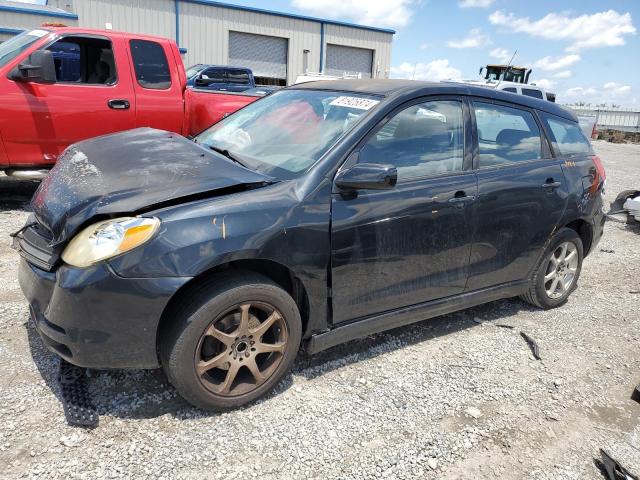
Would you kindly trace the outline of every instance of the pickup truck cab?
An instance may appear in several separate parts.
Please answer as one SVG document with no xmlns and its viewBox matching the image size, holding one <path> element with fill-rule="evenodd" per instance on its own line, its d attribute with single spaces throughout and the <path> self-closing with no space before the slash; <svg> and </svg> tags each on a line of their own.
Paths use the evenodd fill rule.
<svg viewBox="0 0 640 480">
<path fill-rule="evenodd" d="M 247 68 L 239 67 L 198 64 L 197 64 L 187 69 L 187 86 L 210 90 L 237 92 L 242 92 L 256 87 L 252 70 Z"/>
<path fill-rule="evenodd" d="M 80 140 L 143 126 L 179 133 L 186 136 L 198 133 L 228 114 L 257 99 L 259 95 L 246 96 L 186 89 L 187 78 L 177 44 L 164 38 L 102 30 L 91 30 L 76 28 L 40 28 L 25 32 L 0 45 L 0 169 L 9 174 L 31 178 L 42 178 L 67 146 Z"/>
<path fill-rule="evenodd" d="M 71 363 L 93 368 L 163 368 L 178 391 L 192 403 L 208 410 L 237 407 L 268 393 L 288 371 L 301 345 L 311 353 L 371 334 L 498 299 L 518 296 L 544 309 L 562 306 L 577 286 L 583 259 L 598 245 L 603 229 L 602 195 L 606 174 L 572 113 L 551 102 L 468 85 L 397 80 L 369 79 L 306 83 L 278 91 L 224 119 L 191 140 L 152 129 L 139 129 L 81 142 L 70 147 L 33 197 L 33 215 L 14 238 L 22 258 L 18 280 L 30 305 L 33 322 L 47 347 Z"/>
</svg>

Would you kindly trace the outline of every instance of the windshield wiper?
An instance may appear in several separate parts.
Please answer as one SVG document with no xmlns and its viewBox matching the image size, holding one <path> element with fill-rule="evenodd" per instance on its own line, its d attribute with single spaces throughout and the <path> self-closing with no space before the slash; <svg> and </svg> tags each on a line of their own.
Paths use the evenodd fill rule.
<svg viewBox="0 0 640 480">
<path fill-rule="evenodd" d="M 249 168 L 246 164 L 239 159 L 236 155 L 232 154 L 229 150 L 214 146 L 210 145 L 209 148 L 214 151 L 225 156 L 234 162 L 246 168 Z"/>
</svg>

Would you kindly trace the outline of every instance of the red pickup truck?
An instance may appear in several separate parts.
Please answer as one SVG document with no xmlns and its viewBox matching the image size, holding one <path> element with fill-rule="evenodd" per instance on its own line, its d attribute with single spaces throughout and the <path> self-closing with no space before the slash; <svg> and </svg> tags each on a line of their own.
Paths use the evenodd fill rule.
<svg viewBox="0 0 640 480">
<path fill-rule="evenodd" d="M 258 95 L 226 93 L 186 88 L 187 79 L 178 47 L 173 41 L 162 38 L 103 30 L 46 27 L 25 32 L 0 45 L 0 171 L 4 170 L 6 174 L 24 178 L 42 178 L 67 146 L 83 139 L 144 126 L 175 132 L 187 136 L 197 134 L 226 115 L 257 99 Z"/>
</svg>

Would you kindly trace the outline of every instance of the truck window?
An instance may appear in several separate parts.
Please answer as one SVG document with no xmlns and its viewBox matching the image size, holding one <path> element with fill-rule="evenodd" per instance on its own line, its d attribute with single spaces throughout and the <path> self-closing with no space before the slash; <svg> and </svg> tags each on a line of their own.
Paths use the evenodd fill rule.
<svg viewBox="0 0 640 480">
<path fill-rule="evenodd" d="M 106 38 L 70 36 L 61 39 L 46 48 L 53 53 L 57 82 L 66 83 L 78 83 L 100 85 L 111 85 L 117 82 L 117 74 L 111 41 Z"/>
<path fill-rule="evenodd" d="M 539 90 L 534 89 L 522 88 L 522 94 L 528 96 L 540 99 L 543 99 L 543 95 L 541 91 Z"/>
<path fill-rule="evenodd" d="M 238 69 L 229 69 L 228 72 L 228 79 L 229 83 L 238 84 L 248 85 L 250 82 L 249 75 L 247 71 Z"/>
<path fill-rule="evenodd" d="M 542 113 L 542 117 L 551 133 L 555 146 L 560 156 L 567 157 L 579 155 L 590 155 L 592 152 L 590 144 L 584 135 L 578 123 L 573 122 L 546 113 Z"/>
<path fill-rule="evenodd" d="M 506 92 L 517 93 L 517 89 L 513 87 L 509 87 L 502 89 L 502 90 Z"/>
<path fill-rule="evenodd" d="M 171 77 L 168 62 L 163 48 L 159 43 L 146 40 L 131 40 L 130 45 L 133 62 L 137 80 L 140 86 L 147 89 L 153 89 L 162 90 L 170 88 L 171 84 Z"/>
<path fill-rule="evenodd" d="M 224 69 L 216 68 L 208 68 L 201 74 L 201 78 L 209 83 L 226 83 L 226 78 Z"/>
</svg>

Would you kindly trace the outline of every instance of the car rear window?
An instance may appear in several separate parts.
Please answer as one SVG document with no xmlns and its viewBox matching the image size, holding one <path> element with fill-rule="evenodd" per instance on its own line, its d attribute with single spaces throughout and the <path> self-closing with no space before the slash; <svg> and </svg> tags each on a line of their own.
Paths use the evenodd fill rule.
<svg viewBox="0 0 640 480">
<path fill-rule="evenodd" d="M 171 85 L 171 77 L 168 62 L 162 46 L 156 42 L 145 40 L 131 40 L 130 45 L 133 62 L 137 80 L 140 86 L 147 89 L 154 89 L 161 90 L 168 89 Z"/>
<path fill-rule="evenodd" d="M 548 128 L 551 133 L 555 148 L 561 156 L 591 155 L 592 151 L 591 146 L 588 140 L 584 135 L 578 123 L 557 117 L 543 112 L 542 117 Z"/>
</svg>

